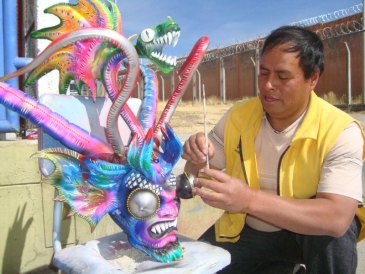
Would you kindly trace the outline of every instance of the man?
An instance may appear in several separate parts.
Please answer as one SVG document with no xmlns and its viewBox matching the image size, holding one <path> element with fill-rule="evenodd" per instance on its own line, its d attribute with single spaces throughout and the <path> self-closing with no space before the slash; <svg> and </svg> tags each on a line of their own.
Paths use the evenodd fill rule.
<svg viewBox="0 0 365 274">
<path fill-rule="evenodd" d="M 194 134 L 184 144 L 183 158 L 187 161 L 185 171 L 196 176 L 193 192 L 209 205 L 226 211 L 221 218 L 199 239 L 229 250 L 232 262 L 221 273 L 292 273 L 296 264 L 304 264 L 308 273 L 355 273 L 357 264 L 356 241 L 360 231 L 360 221 L 355 215 L 362 200 L 362 164 L 364 153 L 364 136 L 360 124 L 348 115 L 317 97 L 313 91 L 323 70 L 323 44 L 316 34 L 301 27 L 285 26 L 273 31 L 267 38 L 262 49 L 258 82 L 260 91 L 259 97 L 236 103 L 222 118 L 209 135 L 208 148 L 203 133 Z M 210 158 L 210 169 L 204 168 L 206 157 Z"/>
</svg>

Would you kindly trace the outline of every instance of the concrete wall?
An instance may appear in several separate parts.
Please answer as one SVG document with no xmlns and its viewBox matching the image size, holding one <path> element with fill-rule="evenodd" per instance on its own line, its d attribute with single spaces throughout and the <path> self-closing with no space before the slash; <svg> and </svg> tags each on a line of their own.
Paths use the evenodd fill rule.
<svg viewBox="0 0 365 274">
<path fill-rule="evenodd" d="M 38 160 L 29 157 L 38 150 L 38 140 L 19 140 L 17 141 L 0 141 L 0 148 L 0 230 L 0 273 L 23 273 L 47 267 L 51 263 L 53 251 L 52 246 L 52 234 L 53 204 L 54 188 L 46 184 L 40 184 L 41 175 L 38 169 Z M 88 224 L 82 219 L 73 217 L 69 218 L 65 217 L 63 223 L 63 244 L 72 245 L 119 232 L 120 230 L 107 215 L 92 233 Z"/>
</svg>

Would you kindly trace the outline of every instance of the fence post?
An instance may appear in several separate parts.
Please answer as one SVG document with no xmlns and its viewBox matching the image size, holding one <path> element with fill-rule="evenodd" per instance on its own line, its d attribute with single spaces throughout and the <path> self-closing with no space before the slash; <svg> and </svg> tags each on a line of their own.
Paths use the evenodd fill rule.
<svg viewBox="0 0 365 274">
<path fill-rule="evenodd" d="M 351 83 L 351 53 L 349 48 L 347 42 L 344 42 L 347 52 L 347 97 L 348 111 L 350 111 L 351 106 L 352 102 L 352 98 Z"/>
<path fill-rule="evenodd" d="M 196 72 L 198 75 L 199 84 L 198 89 L 198 94 L 199 102 L 201 102 L 201 75 L 199 71 L 198 70 L 197 68 L 196 71 Z"/>
<path fill-rule="evenodd" d="M 164 80 L 161 74 L 160 76 L 162 85 L 161 90 L 162 88 L 162 100 L 164 103 L 165 99 L 165 91 L 164 84 Z"/>
<path fill-rule="evenodd" d="M 254 90 L 255 96 L 258 96 L 259 91 L 258 90 L 258 73 L 259 53 L 259 48 L 256 48 L 255 53 L 255 61 L 251 56 L 251 60 L 253 64 L 254 68 Z"/>
<path fill-rule="evenodd" d="M 225 76 L 224 60 L 221 56 L 220 61 L 220 79 L 221 99 L 223 103 L 226 103 L 226 93 Z"/>
</svg>

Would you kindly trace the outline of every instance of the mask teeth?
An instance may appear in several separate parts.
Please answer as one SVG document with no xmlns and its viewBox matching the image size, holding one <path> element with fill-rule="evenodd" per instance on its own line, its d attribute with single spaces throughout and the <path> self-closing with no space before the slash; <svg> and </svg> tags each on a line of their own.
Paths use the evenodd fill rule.
<svg viewBox="0 0 365 274">
<path fill-rule="evenodd" d="M 170 186 L 176 186 L 176 177 L 172 172 L 168 180 L 167 184 Z"/>
<path fill-rule="evenodd" d="M 155 224 L 151 229 L 151 232 L 154 234 L 160 234 L 162 233 L 171 227 L 177 227 L 177 219 L 173 220 L 175 221 L 165 222 L 163 222 Z"/>
<path fill-rule="evenodd" d="M 162 187 L 159 186 L 155 184 L 152 184 L 145 179 L 144 179 L 140 173 L 135 173 L 133 172 L 128 178 L 126 182 L 126 187 L 130 189 L 133 189 L 137 187 L 148 189 L 149 189 L 154 192 L 159 196 L 160 195 L 162 191 Z"/>
</svg>

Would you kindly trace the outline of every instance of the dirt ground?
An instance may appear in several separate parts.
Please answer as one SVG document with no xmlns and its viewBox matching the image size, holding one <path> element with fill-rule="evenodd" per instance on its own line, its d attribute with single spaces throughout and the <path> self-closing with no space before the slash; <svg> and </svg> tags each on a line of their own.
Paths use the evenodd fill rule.
<svg viewBox="0 0 365 274">
<path fill-rule="evenodd" d="M 198 102 L 194 104 L 191 102 L 180 102 L 177 107 L 171 119 L 170 123 L 175 133 L 187 133 L 204 132 L 204 106 L 202 102 Z M 228 102 L 224 104 L 219 102 L 212 102 L 214 103 L 206 102 L 206 113 L 207 131 L 209 132 L 224 114 L 233 104 L 233 102 Z M 165 106 L 165 103 L 160 102 L 158 106 L 158 114 L 159 116 Z"/>
</svg>

